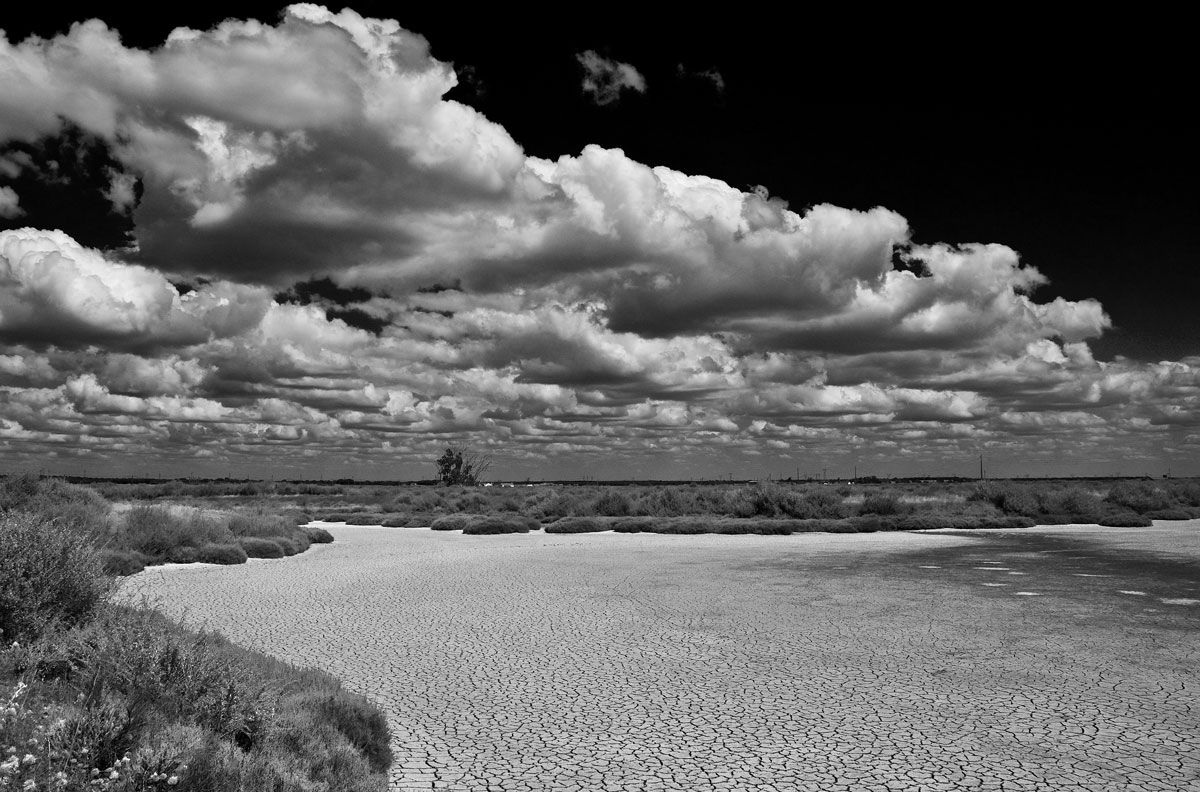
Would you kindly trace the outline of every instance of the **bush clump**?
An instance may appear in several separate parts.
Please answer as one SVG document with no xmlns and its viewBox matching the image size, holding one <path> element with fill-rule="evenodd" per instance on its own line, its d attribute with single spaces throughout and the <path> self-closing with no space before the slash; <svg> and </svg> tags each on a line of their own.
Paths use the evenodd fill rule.
<svg viewBox="0 0 1200 792">
<path fill-rule="evenodd" d="M 279 542 L 272 539 L 257 537 L 242 537 L 238 539 L 238 544 L 248 557 L 255 558 L 276 559 L 286 557 L 285 549 Z"/>
<path fill-rule="evenodd" d="M 611 529 L 611 523 L 592 517 L 564 517 L 546 525 L 545 532 L 559 534 L 586 533 L 606 531 Z"/>
<path fill-rule="evenodd" d="M 1173 505 L 1166 491 L 1149 482 L 1121 482 L 1112 487 L 1104 500 L 1108 503 L 1139 514 L 1171 507 Z"/>
<path fill-rule="evenodd" d="M 328 544 L 333 542 L 334 538 L 330 532 L 324 528 L 313 526 L 301 526 L 312 544 Z"/>
<path fill-rule="evenodd" d="M 233 565 L 245 563 L 248 557 L 247 552 L 240 546 L 236 544 L 207 544 L 195 551 L 195 562 L 228 565 Z"/>
<path fill-rule="evenodd" d="M 143 571 L 149 559 L 137 552 L 106 548 L 99 551 L 99 556 L 104 573 L 113 576 L 129 576 Z"/>
<path fill-rule="evenodd" d="M 894 515 L 902 511 L 901 503 L 899 497 L 896 493 L 888 491 L 881 491 L 868 494 L 859 510 L 859 514 Z"/>
<path fill-rule="evenodd" d="M 88 620 L 112 592 L 112 580 L 104 573 L 104 561 L 94 542 L 67 525 L 30 513 L 0 514 L 0 637 L 4 642 L 21 641 L 44 632 L 54 625 L 75 625 Z"/>
<path fill-rule="evenodd" d="M 432 521 L 430 528 L 436 531 L 442 531 L 463 530 L 475 515 L 457 514 L 440 517 Z"/>
<path fill-rule="evenodd" d="M 1155 510 L 1145 514 L 1146 518 L 1161 520 L 1187 520 L 1200 518 L 1200 508 L 1183 506 L 1171 507 L 1173 508 Z"/>
<path fill-rule="evenodd" d="M 482 535 L 520 533 L 527 533 L 541 525 L 535 520 L 517 515 L 500 515 L 494 516 L 477 517 L 468 521 L 463 530 L 464 535 Z"/>
</svg>

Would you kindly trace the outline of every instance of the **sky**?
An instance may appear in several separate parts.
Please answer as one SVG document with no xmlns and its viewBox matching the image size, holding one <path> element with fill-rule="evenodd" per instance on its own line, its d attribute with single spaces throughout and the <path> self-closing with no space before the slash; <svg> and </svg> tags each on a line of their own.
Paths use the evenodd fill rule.
<svg viewBox="0 0 1200 792">
<path fill-rule="evenodd" d="M 1164 70 L 1066 51 L 1050 32 L 1016 42 L 1003 24 L 934 41 L 889 20 L 811 19 L 803 27 L 721 17 L 653 22 L 619 14 L 543 27 L 501 8 L 475 16 L 380 2 L 338 6 L 216 3 L 154 11 L 96 6 L 92 20 L 51 14 L 3 21 L 0 39 L 0 469 L 91 475 L 427 479 L 448 444 L 490 453 L 494 479 L 645 479 L 977 475 L 982 454 L 989 476 L 1200 475 L 1200 327 L 1193 317 L 1197 275 L 1195 129 Z"/>
</svg>

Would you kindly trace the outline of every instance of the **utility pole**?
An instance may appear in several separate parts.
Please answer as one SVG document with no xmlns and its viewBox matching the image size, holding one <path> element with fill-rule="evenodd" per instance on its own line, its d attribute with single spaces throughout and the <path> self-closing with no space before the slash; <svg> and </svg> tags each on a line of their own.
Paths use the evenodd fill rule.
<svg viewBox="0 0 1200 792">
<path fill-rule="evenodd" d="M 980 457 L 980 472 L 979 476 L 980 480 L 984 480 L 984 472 L 983 455 L 981 452 Z"/>
</svg>

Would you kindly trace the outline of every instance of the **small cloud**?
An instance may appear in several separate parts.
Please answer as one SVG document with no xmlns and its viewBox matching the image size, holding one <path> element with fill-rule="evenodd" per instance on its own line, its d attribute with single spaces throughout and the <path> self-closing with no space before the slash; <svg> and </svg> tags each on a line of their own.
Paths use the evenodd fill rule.
<svg viewBox="0 0 1200 792">
<path fill-rule="evenodd" d="M 677 71 L 680 77 L 684 77 L 702 80 L 710 82 L 718 94 L 723 94 L 726 87 L 726 83 L 722 73 L 715 68 L 716 67 L 698 71 L 693 71 L 686 68 L 684 64 L 681 63 L 677 65 Z"/>
<path fill-rule="evenodd" d="M 19 205 L 19 198 L 16 192 L 10 187 L 4 186 L 0 186 L 0 218 L 8 219 L 12 219 L 25 214 Z"/>
<path fill-rule="evenodd" d="M 104 193 L 105 197 L 109 200 L 116 212 L 120 214 L 128 214 L 138 203 L 138 182 L 137 177 L 110 167 L 107 171 L 110 181 L 109 187 Z"/>
<path fill-rule="evenodd" d="M 15 179 L 19 177 L 23 169 L 33 165 L 32 160 L 26 152 L 20 151 L 10 151 L 0 156 L 0 177 Z"/>
<path fill-rule="evenodd" d="M 596 104 L 605 105 L 618 101 L 623 90 L 633 90 L 644 94 L 647 88 L 644 76 L 630 64 L 602 57 L 593 50 L 588 50 L 575 56 L 585 72 L 582 87 L 584 92 L 591 95 Z"/>
</svg>

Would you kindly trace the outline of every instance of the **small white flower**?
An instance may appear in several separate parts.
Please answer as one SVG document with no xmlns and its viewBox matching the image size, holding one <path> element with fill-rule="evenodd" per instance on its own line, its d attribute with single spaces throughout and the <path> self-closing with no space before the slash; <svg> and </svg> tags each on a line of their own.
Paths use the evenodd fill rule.
<svg viewBox="0 0 1200 792">
<path fill-rule="evenodd" d="M 178 776 L 172 775 L 167 779 L 167 783 L 170 787 L 178 784 L 179 780 Z"/>
</svg>

